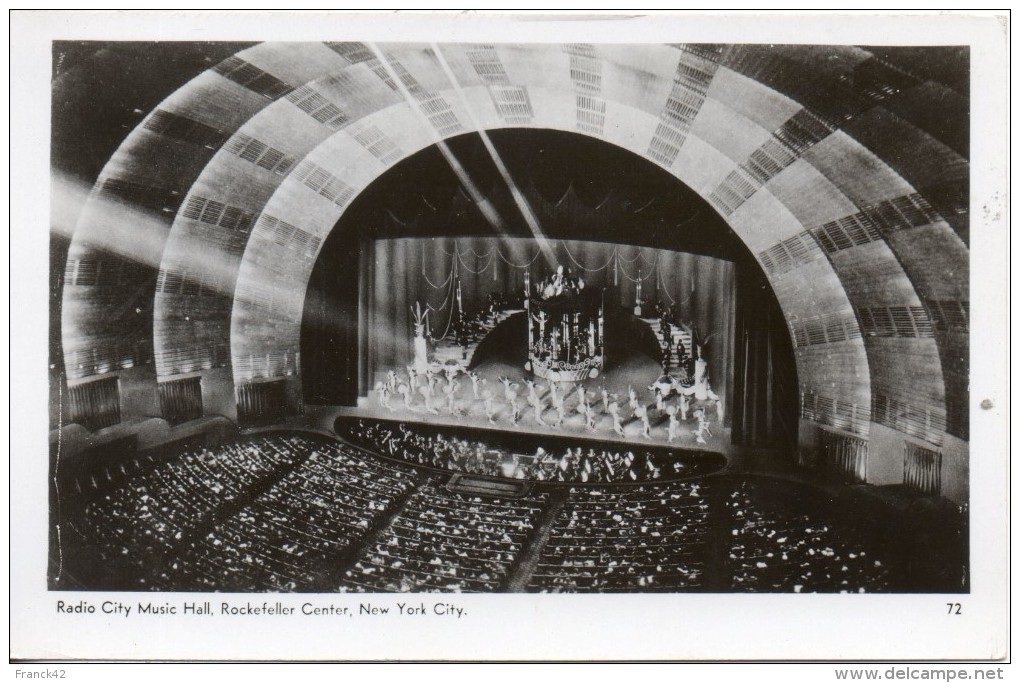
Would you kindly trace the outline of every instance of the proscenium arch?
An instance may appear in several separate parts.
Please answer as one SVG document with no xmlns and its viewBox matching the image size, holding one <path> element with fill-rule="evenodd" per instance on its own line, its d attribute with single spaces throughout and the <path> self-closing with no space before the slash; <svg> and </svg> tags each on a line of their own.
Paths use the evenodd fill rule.
<svg viewBox="0 0 1020 683">
<path fill-rule="evenodd" d="M 341 208 L 291 175 L 283 182 L 262 212 L 274 220 L 260 222 L 252 232 L 238 276 L 231 336 L 232 358 L 254 359 L 272 352 L 277 356 L 297 354 L 300 347 L 301 307 L 315 259 L 301 259 L 283 274 L 266 265 L 283 262 L 272 254 L 279 249 L 275 241 L 277 221 L 302 226 L 322 242 L 341 218 L 354 195 Z M 401 161 L 434 144 L 434 135 L 422 127 L 418 117 L 408 104 L 400 102 L 362 122 L 361 130 L 373 128 L 384 134 L 401 152 L 384 163 L 372 157 L 349 135 L 342 131 L 328 138 L 304 159 L 359 192 Z M 841 399 L 862 407 L 870 405 L 870 378 L 868 357 L 859 335 L 840 343 L 833 343 L 822 355 L 809 348 L 797 353 L 798 375 L 825 388 L 837 386 Z M 780 277 L 771 281 L 788 321 L 811 319 L 819 307 L 827 311 L 842 311 L 851 317 L 853 308 L 828 260 L 819 258 L 801 268 L 799 275 L 812 284 Z M 555 92 L 547 94 L 551 105 L 535 109 L 536 115 L 528 128 L 544 128 L 576 133 L 613 144 L 658 165 L 707 200 L 713 183 L 703 175 L 682 172 L 677 166 L 667 167 L 648 156 L 647 149 L 632 141 L 645 139 L 638 131 L 656 128 L 656 120 L 645 113 L 617 103 L 621 124 L 615 128 L 615 141 L 572 128 L 562 120 Z M 764 188 L 753 209 L 756 215 L 770 215 L 773 232 L 794 236 L 804 228 L 786 207 Z M 754 255 L 760 253 L 763 244 L 770 244 L 757 223 L 743 218 L 752 212 L 752 207 L 724 219 Z M 686 144 L 702 148 L 696 160 L 686 168 L 724 167 L 714 175 L 722 176 L 733 166 L 727 157 L 711 156 L 712 148 L 690 134 Z M 499 121 L 491 121 L 488 131 L 514 128 Z M 552 115 L 545 126 L 539 116 L 543 109 Z M 852 375 L 835 374 L 848 365 L 855 369 Z M 541 90 L 528 89 L 535 102 Z M 866 419 L 855 427 L 867 433 Z M 283 317 L 279 312 L 284 309 L 291 311 Z M 351 180 L 357 173 L 357 186 Z M 843 363 L 832 361 L 838 355 Z"/>
<path fill-rule="evenodd" d="M 157 214 L 149 251 L 164 274 L 175 274 L 194 245 L 211 244 L 233 256 L 210 288 L 227 298 L 227 308 L 210 315 L 206 334 L 230 343 L 230 372 L 243 382 L 237 359 L 256 355 L 278 358 L 280 343 L 296 339 L 301 297 L 284 287 L 278 300 L 261 297 L 268 263 L 292 262 L 277 279 L 287 283 L 311 266 L 291 247 L 270 240 L 269 216 L 322 236 L 343 209 L 293 175 L 301 164 L 311 161 L 355 192 L 389 164 L 444 135 L 420 114 L 422 103 L 445 102 L 463 129 L 529 126 L 583 132 L 639 154 L 664 167 L 716 205 L 766 269 L 796 340 L 798 371 L 806 394 L 853 406 L 866 432 L 875 394 L 920 408 L 936 418 L 966 373 L 966 358 L 959 358 L 960 334 L 926 335 L 916 309 L 966 299 L 967 250 L 964 241 L 966 217 L 924 208 L 940 195 L 927 189 L 950 187 L 968 172 L 966 159 L 915 122 L 890 92 L 905 92 L 923 104 L 931 83 L 903 87 L 901 75 L 862 48 L 831 48 L 841 59 L 822 63 L 827 47 L 798 53 L 797 48 L 741 46 L 442 46 L 460 88 L 454 89 L 426 45 L 383 45 L 390 72 L 355 45 L 263 44 L 238 53 L 238 59 L 281 81 L 294 97 L 304 85 L 324 101 L 319 108 L 242 85 L 233 64 L 206 72 L 168 98 L 161 108 L 220 131 L 226 139 L 218 149 L 181 145 L 179 129 L 141 125 L 112 159 L 99 180 L 142 177 L 145 187 L 171 188 L 185 197 L 171 224 Z M 125 307 L 101 284 L 88 288 L 64 287 L 64 362 L 70 366 L 80 353 L 109 354 L 115 341 L 94 324 L 106 312 Z M 151 342 L 158 359 L 180 348 L 194 312 L 211 309 L 192 294 L 158 293 Z M 252 215 L 251 239 L 182 215 L 193 197 L 209 199 Z M 839 107 L 847 102 L 815 100 L 814 89 L 832 99 L 830 86 L 866 66 L 879 74 L 867 102 L 850 116 Z M 827 225 L 833 221 L 874 220 L 890 210 L 896 231 L 865 235 L 846 247 L 822 250 Z M 109 213 L 97 196 L 87 205 L 74 236 L 70 257 L 80 261 L 104 249 L 97 238 Z M 282 182 L 227 148 L 240 149 L 244 134 L 268 144 L 295 161 Z M 760 168 L 778 137 L 820 125 L 777 171 Z M 917 335 L 863 336 L 862 327 L 882 329 L 878 317 L 905 311 Z M 440 95 L 417 100 L 413 110 L 385 80 L 393 73 L 414 92 Z M 368 150 L 381 140 L 399 144 L 399 153 L 383 162 Z M 530 110 L 529 121 L 509 123 L 516 97 L 523 95 Z M 905 138 L 918 150 L 917 162 L 896 153 Z M 260 331 L 243 326 L 260 318 L 274 321 Z M 328 149 L 348 153 L 356 165 L 325 154 Z M 80 381 L 103 371 L 85 362 Z M 185 371 L 168 365 L 160 380 Z M 921 242 L 940 245 L 935 260 Z M 331 103 L 340 117 L 321 120 Z M 174 159 L 172 164 L 150 164 L 153 157 Z M 199 367 L 191 370 L 205 376 L 218 370 Z M 171 250 L 175 239 L 192 247 Z M 746 185 L 755 172 L 762 186 Z M 803 76 L 815 89 L 797 84 Z"/>
<path fill-rule="evenodd" d="M 478 134 L 465 133 L 447 140 L 444 153 L 432 145 L 392 166 L 349 204 L 323 244 L 304 298 L 301 349 L 304 402 L 313 405 L 352 405 L 370 386 L 377 338 L 410 339 L 409 308 L 428 294 L 404 281 L 415 281 L 417 270 L 428 270 L 434 282 L 443 282 L 448 271 L 437 262 L 390 260 L 383 273 L 381 298 L 372 285 L 372 240 L 407 238 L 473 238 L 527 240 L 532 233 Z M 727 371 L 729 359 L 742 363 L 744 339 L 768 332 L 776 339 L 770 347 L 776 381 L 767 383 L 765 374 L 754 380 L 775 393 L 769 405 L 768 440 L 791 444 L 795 438 L 797 395 L 792 345 L 772 290 L 751 253 L 709 204 L 663 169 L 630 152 L 591 137 L 563 131 L 513 128 L 487 131 L 488 138 L 504 164 L 516 192 L 542 226 L 545 239 L 572 241 L 568 252 L 551 244 L 562 264 L 582 263 L 599 268 L 586 256 L 585 241 L 640 246 L 714 257 L 735 264 L 734 290 L 737 296 L 736 335 L 726 327 L 726 341 L 711 342 L 708 355 L 721 361 L 711 374 L 725 387 L 728 415 L 741 424 L 744 374 Z M 467 276 L 464 292 L 470 309 L 479 304 L 477 287 L 515 288 L 523 284 L 502 262 L 470 265 L 460 262 L 470 274 L 480 267 L 487 273 L 484 281 Z M 643 273 L 656 275 L 644 287 L 648 301 L 682 299 L 674 289 L 687 274 L 647 264 Z M 374 327 L 368 317 L 374 299 L 394 316 L 383 318 L 396 329 Z M 466 191 L 444 155 L 460 164 L 483 198 Z M 703 296 L 713 288 L 698 286 L 699 300 L 677 302 L 685 312 L 714 304 Z M 618 282 L 627 291 L 639 265 L 630 264 Z M 483 202 L 504 220 L 494 227 L 484 217 Z M 536 257 L 531 277 L 552 266 Z M 755 425 L 755 439 L 762 442 L 767 435 Z"/>
</svg>

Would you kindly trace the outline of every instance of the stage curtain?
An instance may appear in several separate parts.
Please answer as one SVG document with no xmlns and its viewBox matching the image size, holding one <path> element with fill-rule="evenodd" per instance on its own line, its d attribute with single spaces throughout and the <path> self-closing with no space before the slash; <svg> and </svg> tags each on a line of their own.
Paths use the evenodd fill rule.
<svg viewBox="0 0 1020 683">
<path fill-rule="evenodd" d="M 734 382 L 733 441 L 742 445 L 786 449 L 796 443 L 798 432 L 798 390 L 796 369 L 789 335 L 777 304 L 764 295 L 766 285 L 752 277 L 745 277 L 738 285 L 738 314 Z"/>
<path fill-rule="evenodd" d="M 732 390 L 735 319 L 735 269 L 732 262 L 700 255 L 626 245 L 580 241 L 549 241 L 553 263 L 540 256 L 538 243 L 532 239 L 476 237 L 441 238 L 380 240 L 373 242 L 371 262 L 365 265 L 372 285 L 369 308 L 370 342 L 365 346 L 367 366 L 379 371 L 408 364 L 412 357 L 413 322 L 411 308 L 418 302 L 433 309 L 428 316 L 433 336 L 439 338 L 447 330 L 455 300 L 451 274 L 456 267 L 464 308 L 469 314 L 486 306 L 491 293 L 523 293 L 526 265 L 533 283 L 551 274 L 559 264 L 585 279 L 587 287 L 606 288 L 607 302 L 632 311 L 637 293 L 637 280 L 642 280 L 643 317 L 654 318 L 655 304 L 675 305 L 683 322 L 692 326 L 703 345 L 713 391 L 721 395 L 728 408 Z"/>
</svg>

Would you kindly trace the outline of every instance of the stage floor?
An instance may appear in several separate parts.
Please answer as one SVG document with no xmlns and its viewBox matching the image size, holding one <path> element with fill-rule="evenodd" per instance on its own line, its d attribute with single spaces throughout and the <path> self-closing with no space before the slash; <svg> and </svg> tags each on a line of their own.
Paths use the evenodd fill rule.
<svg viewBox="0 0 1020 683">
<path fill-rule="evenodd" d="M 719 424 L 714 403 L 704 402 L 712 433 L 703 435 L 705 443 L 697 443 L 695 432 L 699 424 L 692 411 L 701 404 L 692 404 L 687 420 L 681 422 L 679 436 L 670 443 L 668 439 L 668 414 L 657 409 L 654 396 L 647 387 L 661 375 L 661 368 L 657 362 L 644 354 L 635 353 L 616 364 L 611 364 L 601 377 L 583 383 L 596 417 L 596 429 L 589 430 L 583 416 L 576 411 L 579 404 L 576 383 L 560 383 L 561 391 L 565 396 L 565 415 L 561 425 L 553 427 L 558 415 L 550 405 L 548 381 L 538 380 L 544 411 L 540 414 L 545 425 L 538 423 L 533 407 L 528 404 L 528 388 L 523 381 L 529 376 L 521 367 L 494 358 L 479 365 L 475 370 L 485 381 L 479 395 L 489 390 L 493 393 L 495 410 L 492 423 L 486 418 L 483 398 L 475 398 L 469 376 L 460 373 L 454 401 L 455 414 L 449 410 L 449 403 L 442 390 L 448 385 L 444 376 L 437 383 L 433 403 L 438 415 L 426 411 L 421 394 L 415 396 L 410 409 L 405 406 L 400 395 L 390 395 L 390 410 L 383 406 L 375 389 L 359 401 L 358 407 L 340 407 L 333 410 L 333 415 L 354 415 L 421 422 L 565 436 L 703 450 L 728 454 L 731 450 L 730 430 Z M 517 402 L 521 411 L 519 423 L 512 425 L 510 405 L 506 402 L 500 377 L 507 377 L 519 385 Z M 619 403 L 625 437 L 614 433 L 612 416 L 605 411 L 601 395 L 604 388 Z M 632 386 L 637 393 L 639 403 L 647 408 L 650 425 L 650 438 L 644 437 L 642 421 L 634 416 L 628 402 L 628 390 Z M 406 382 L 406 368 L 393 369 Z M 385 379 L 386 369 L 375 374 L 377 379 Z M 666 405 L 678 402 L 674 397 Z"/>
</svg>

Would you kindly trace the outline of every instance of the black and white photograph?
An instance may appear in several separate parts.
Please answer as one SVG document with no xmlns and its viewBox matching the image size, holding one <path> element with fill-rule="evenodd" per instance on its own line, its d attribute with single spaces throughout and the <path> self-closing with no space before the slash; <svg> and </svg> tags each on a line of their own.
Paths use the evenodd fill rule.
<svg viewBox="0 0 1020 683">
<path fill-rule="evenodd" d="M 48 333 L 47 430 L 27 440 L 49 451 L 18 454 L 47 465 L 29 487 L 45 526 L 44 574 L 28 577 L 45 595 L 37 609 L 80 630 L 164 616 L 224 627 L 251 613 L 279 628 L 289 616 L 327 615 L 352 627 L 380 609 L 473 630 L 474 594 L 503 594 L 536 610 L 585 594 L 641 611 L 650 593 L 676 604 L 751 606 L 755 594 L 796 606 L 825 595 L 835 605 L 931 596 L 930 619 L 949 619 L 976 591 L 974 504 L 1004 491 L 976 489 L 971 458 L 1005 452 L 972 450 L 973 420 L 999 410 L 1009 395 L 975 394 L 971 352 L 1005 359 L 1005 318 L 985 337 L 971 324 L 972 281 L 986 272 L 971 257 L 972 243 L 1006 227 L 972 207 L 976 57 L 968 41 L 843 42 L 722 40 L 677 29 L 677 41 L 642 39 L 494 39 L 492 30 L 394 40 L 377 30 L 359 37 L 334 16 L 338 38 L 236 40 L 238 31 L 206 32 L 197 39 L 70 37 L 49 39 L 48 92 L 49 192 L 34 209 L 47 225 L 48 272 L 31 274 L 47 292 L 33 323 Z M 1008 546 L 1001 519 L 982 543 Z M 985 463 L 994 481 L 1003 484 L 1007 463 Z"/>
</svg>

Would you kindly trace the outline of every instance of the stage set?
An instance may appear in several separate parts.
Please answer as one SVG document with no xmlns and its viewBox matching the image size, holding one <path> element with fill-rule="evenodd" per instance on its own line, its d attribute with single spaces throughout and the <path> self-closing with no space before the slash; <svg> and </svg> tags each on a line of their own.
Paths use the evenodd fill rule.
<svg viewBox="0 0 1020 683">
<path fill-rule="evenodd" d="M 651 445 L 730 455 L 736 443 L 781 447 L 795 440 L 796 374 L 787 335 L 771 291 L 749 253 L 716 214 L 686 186 L 630 154 L 568 133 L 495 131 L 491 138 L 510 169 L 512 193 L 476 137 L 454 138 L 450 145 L 479 189 L 476 196 L 435 148 L 418 153 L 378 180 L 356 199 L 321 250 L 307 293 L 302 334 L 302 380 L 306 410 L 315 415 L 374 418 Z"/>
<path fill-rule="evenodd" d="M 706 257 L 646 248 L 566 241 L 547 244 L 548 253 L 565 259 L 568 264 L 548 265 L 544 251 L 535 240 L 451 239 L 382 241 L 375 244 L 375 291 L 380 293 L 369 312 L 371 336 L 379 341 L 370 347 L 372 389 L 358 403 L 360 411 L 381 416 L 613 439 L 640 440 L 724 451 L 730 435 L 725 421 L 733 323 L 732 264 Z M 388 294 L 387 281 L 397 263 L 422 264 L 415 288 L 422 296 L 407 313 L 409 324 L 399 325 Z M 696 301 L 698 285 L 715 295 L 710 303 Z"/>
</svg>

